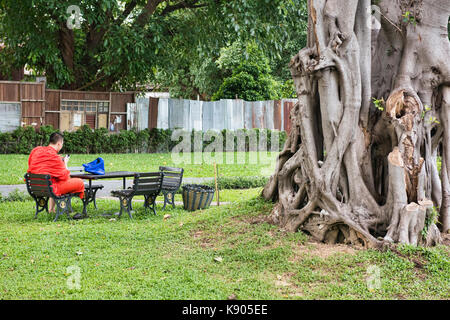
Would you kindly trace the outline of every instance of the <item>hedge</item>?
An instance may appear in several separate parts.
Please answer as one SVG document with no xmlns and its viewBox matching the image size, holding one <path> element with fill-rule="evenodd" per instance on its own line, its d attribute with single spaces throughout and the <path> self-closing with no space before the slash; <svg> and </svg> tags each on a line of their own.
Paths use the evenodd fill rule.
<svg viewBox="0 0 450 320">
<path fill-rule="evenodd" d="M 140 131 L 134 130 L 122 130 L 118 133 L 110 133 L 107 129 L 103 128 L 93 130 L 86 125 L 73 132 L 63 132 L 64 138 L 64 146 L 62 152 L 72 154 L 124 153 L 165 153 L 170 152 L 182 139 L 181 135 L 177 142 L 171 140 L 173 129 L 147 129 Z M 34 147 L 48 144 L 50 134 L 57 131 L 50 126 L 42 126 L 38 131 L 30 126 L 18 128 L 12 132 L 0 133 L 0 154 L 29 154 Z M 259 145 L 260 137 L 264 134 L 269 138 L 271 137 L 271 131 L 267 129 L 243 129 L 234 131 L 222 130 L 220 133 L 223 139 L 223 145 L 224 151 L 256 151 L 253 147 L 249 146 L 249 139 L 248 135 L 254 134 Z M 192 151 L 194 151 L 194 137 L 200 137 L 204 140 L 206 133 L 195 131 L 183 133 L 191 136 L 191 143 Z M 237 135 L 238 133 L 247 135 L 244 149 L 239 148 Z M 226 136 L 234 134 L 234 142 L 232 146 L 233 150 L 226 150 Z M 279 135 L 279 151 L 281 151 L 287 137 L 286 132 L 281 131 Z M 207 139 L 203 144 L 203 150 L 215 140 L 213 139 Z M 267 139 L 267 150 L 271 150 L 270 139 Z"/>
<path fill-rule="evenodd" d="M 219 177 L 218 182 L 218 190 L 233 189 L 247 189 L 260 187 L 264 187 L 268 183 L 269 179 L 268 177 Z M 205 185 L 215 188 L 215 180 L 210 180 L 212 181 L 208 181 L 201 183 Z"/>
</svg>

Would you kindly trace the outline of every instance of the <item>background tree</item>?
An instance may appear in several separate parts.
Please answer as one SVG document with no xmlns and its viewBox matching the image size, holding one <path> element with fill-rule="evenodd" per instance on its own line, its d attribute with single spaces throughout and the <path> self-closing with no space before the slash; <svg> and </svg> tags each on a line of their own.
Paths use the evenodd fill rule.
<svg viewBox="0 0 450 320">
<path fill-rule="evenodd" d="M 282 52 L 282 44 L 288 39 L 289 27 L 294 21 L 286 14 L 292 6 L 291 0 L 239 0 L 235 1 L 215 0 L 81 0 L 75 3 L 81 9 L 81 29 L 71 29 L 66 26 L 71 13 L 66 11 L 73 2 L 66 0 L 0 0 L 0 37 L 8 49 L 0 51 L 0 61 L 13 61 L 15 66 L 27 66 L 40 74 L 45 74 L 51 87 L 86 90 L 134 89 L 137 83 L 144 84 L 154 80 L 156 71 L 164 70 L 169 74 L 177 66 L 180 60 L 185 67 L 189 60 L 203 61 L 214 56 L 217 58 L 220 48 L 239 39 L 243 41 L 254 39 L 260 47 L 274 56 Z M 180 77 L 176 80 L 191 86 L 192 80 Z M 193 73 L 189 70 L 186 75 Z"/>
<path fill-rule="evenodd" d="M 441 240 L 436 218 L 439 210 L 440 228 L 445 232 L 449 231 L 450 189 L 449 179 L 450 159 L 450 47 L 447 28 L 450 12 L 450 0 L 385 0 L 375 1 L 379 23 L 371 23 L 371 1 L 365 0 L 335 0 L 308 0 L 308 43 L 291 61 L 291 71 L 299 100 L 291 114 L 293 129 L 278 159 L 275 173 L 263 192 L 265 198 L 278 201 L 269 219 L 287 230 L 304 230 L 320 240 L 332 243 L 345 242 L 374 246 L 395 242 L 433 245 Z M 440 175 L 435 161 L 442 153 L 442 166 Z"/>
<path fill-rule="evenodd" d="M 225 77 L 217 92 L 212 96 L 212 100 L 227 99 L 233 99 L 237 97 L 246 101 L 251 101 L 279 99 L 280 95 L 281 84 L 272 77 L 269 59 L 264 55 L 263 51 L 259 49 L 255 43 L 251 42 L 244 45 L 236 41 L 233 45 L 223 50 L 217 62 L 219 68 Z"/>
<path fill-rule="evenodd" d="M 259 49 L 252 51 L 258 55 L 262 54 L 269 59 L 270 75 L 274 80 L 281 83 L 281 97 L 288 97 L 296 96 L 288 65 L 291 57 L 297 52 L 298 48 L 306 45 L 307 13 L 306 0 L 285 0 L 280 3 L 280 8 L 275 19 L 259 27 L 275 27 L 284 33 L 280 37 L 278 47 L 263 33 L 257 35 L 255 29 L 247 28 L 248 34 L 244 33 L 240 27 L 220 31 L 218 40 L 213 32 L 207 40 L 208 45 L 202 50 L 195 46 L 184 47 L 187 53 L 182 56 L 177 54 L 176 59 L 168 57 L 167 62 L 158 66 L 157 76 L 154 82 L 165 88 L 169 88 L 172 97 L 196 99 L 198 94 L 205 100 L 211 99 L 212 95 L 217 92 L 224 80 L 232 76 L 233 69 L 238 67 L 241 62 L 253 58 L 244 50 L 248 43 L 256 44 Z M 197 17 L 184 14 L 184 19 L 192 19 L 187 25 L 195 25 Z M 179 52 L 180 44 L 174 41 L 171 52 Z M 234 97 L 240 93 L 229 93 Z"/>
</svg>

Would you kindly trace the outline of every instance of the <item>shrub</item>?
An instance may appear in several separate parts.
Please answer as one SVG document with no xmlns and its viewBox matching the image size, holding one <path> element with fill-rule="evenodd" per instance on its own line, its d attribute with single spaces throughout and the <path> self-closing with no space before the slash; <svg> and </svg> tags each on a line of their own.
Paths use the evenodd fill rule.
<svg viewBox="0 0 450 320">
<path fill-rule="evenodd" d="M 64 144 L 62 153 L 73 154 L 124 153 L 169 153 L 181 140 L 181 136 L 178 141 L 172 141 L 172 136 L 173 130 L 169 129 L 146 129 L 141 131 L 133 130 L 122 130 L 118 133 L 109 133 L 107 129 L 103 128 L 92 130 L 89 126 L 85 125 L 78 130 L 73 132 L 63 132 L 64 138 Z M 33 127 L 19 128 L 11 133 L 0 133 L 0 154 L 29 154 L 34 147 L 41 145 L 47 145 L 51 133 L 58 131 L 49 126 L 44 126 L 39 130 L 35 130 Z M 223 150 L 226 151 L 256 151 L 251 148 L 249 135 L 253 135 L 256 139 L 257 145 L 264 133 L 267 138 L 267 150 L 271 150 L 271 130 L 265 129 L 241 129 L 235 131 L 223 130 L 218 134 L 223 136 Z M 191 151 L 194 151 L 194 136 L 200 134 L 203 141 L 206 133 L 191 131 Z M 288 135 L 283 131 L 279 133 L 279 150 L 281 150 Z M 228 150 L 226 144 L 226 139 L 227 135 L 234 135 L 234 140 L 231 146 Z M 238 134 L 245 135 L 245 148 L 239 145 Z M 203 142 L 203 150 L 215 140 L 209 139 Z"/>
<path fill-rule="evenodd" d="M 28 194 L 19 190 L 20 189 L 16 189 L 11 192 L 5 197 L 4 198 L 2 194 L 0 194 L 0 203 L 3 202 L 13 202 L 18 201 L 22 202 L 27 201 L 31 201 L 32 199 L 32 197 Z"/>
<path fill-rule="evenodd" d="M 248 189 L 253 188 L 264 187 L 267 183 L 269 179 L 268 177 L 219 177 L 218 182 L 218 186 L 219 190 L 232 189 Z M 215 188 L 215 180 L 207 181 L 200 183 L 204 185 Z M 182 188 L 180 188 L 177 193 L 182 193 Z"/>
</svg>

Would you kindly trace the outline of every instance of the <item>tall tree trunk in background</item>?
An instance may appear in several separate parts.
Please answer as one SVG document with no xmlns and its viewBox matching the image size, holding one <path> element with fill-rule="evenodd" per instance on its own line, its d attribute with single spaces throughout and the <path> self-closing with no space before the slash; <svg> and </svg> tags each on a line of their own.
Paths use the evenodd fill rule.
<svg viewBox="0 0 450 320">
<path fill-rule="evenodd" d="M 275 172 L 263 191 L 263 197 L 277 202 L 269 218 L 274 223 L 289 231 L 303 230 L 319 240 L 331 243 L 342 242 L 377 247 L 389 242 L 431 245 L 441 242 L 441 235 L 433 217 L 437 207 L 443 232 L 449 231 L 450 189 L 450 47 L 447 30 L 450 12 L 450 0 L 383 0 L 371 7 L 371 0 L 308 0 L 309 24 L 308 45 L 292 58 L 290 66 L 298 97 L 298 103 L 291 111 L 292 130 L 283 150 L 279 155 Z M 443 156 L 440 174 L 436 162 L 438 156 Z"/>
</svg>

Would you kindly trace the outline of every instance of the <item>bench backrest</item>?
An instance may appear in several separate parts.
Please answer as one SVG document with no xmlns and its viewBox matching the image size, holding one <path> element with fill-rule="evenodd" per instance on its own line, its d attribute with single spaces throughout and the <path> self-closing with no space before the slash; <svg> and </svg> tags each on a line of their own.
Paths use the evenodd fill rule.
<svg viewBox="0 0 450 320">
<path fill-rule="evenodd" d="M 174 191 L 178 190 L 182 182 L 182 180 L 184 169 L 182 168 L 177 168 L 160 166 L 159 169 L 164 175 L 163 177 L 162 190 L 167 191 Z"/>
<path fill-rule="evenodd" d="M 36 174 L 26 173 L 25 178 L 27 189 L 29 193 L 32 197 L 55 197 L 55 196 L 51 187 L 52 184 L 50 175 L 44 174 Z"/>
<path fill-rule="evenodd" d="M 149 173 L 136 173 L 134 179 L 133 189 L 134 191 L 134 195 L 156 195 L 160 193 L 163 179 L 163 173 L 159 172 L 151 172 Z"/>
</svg>

